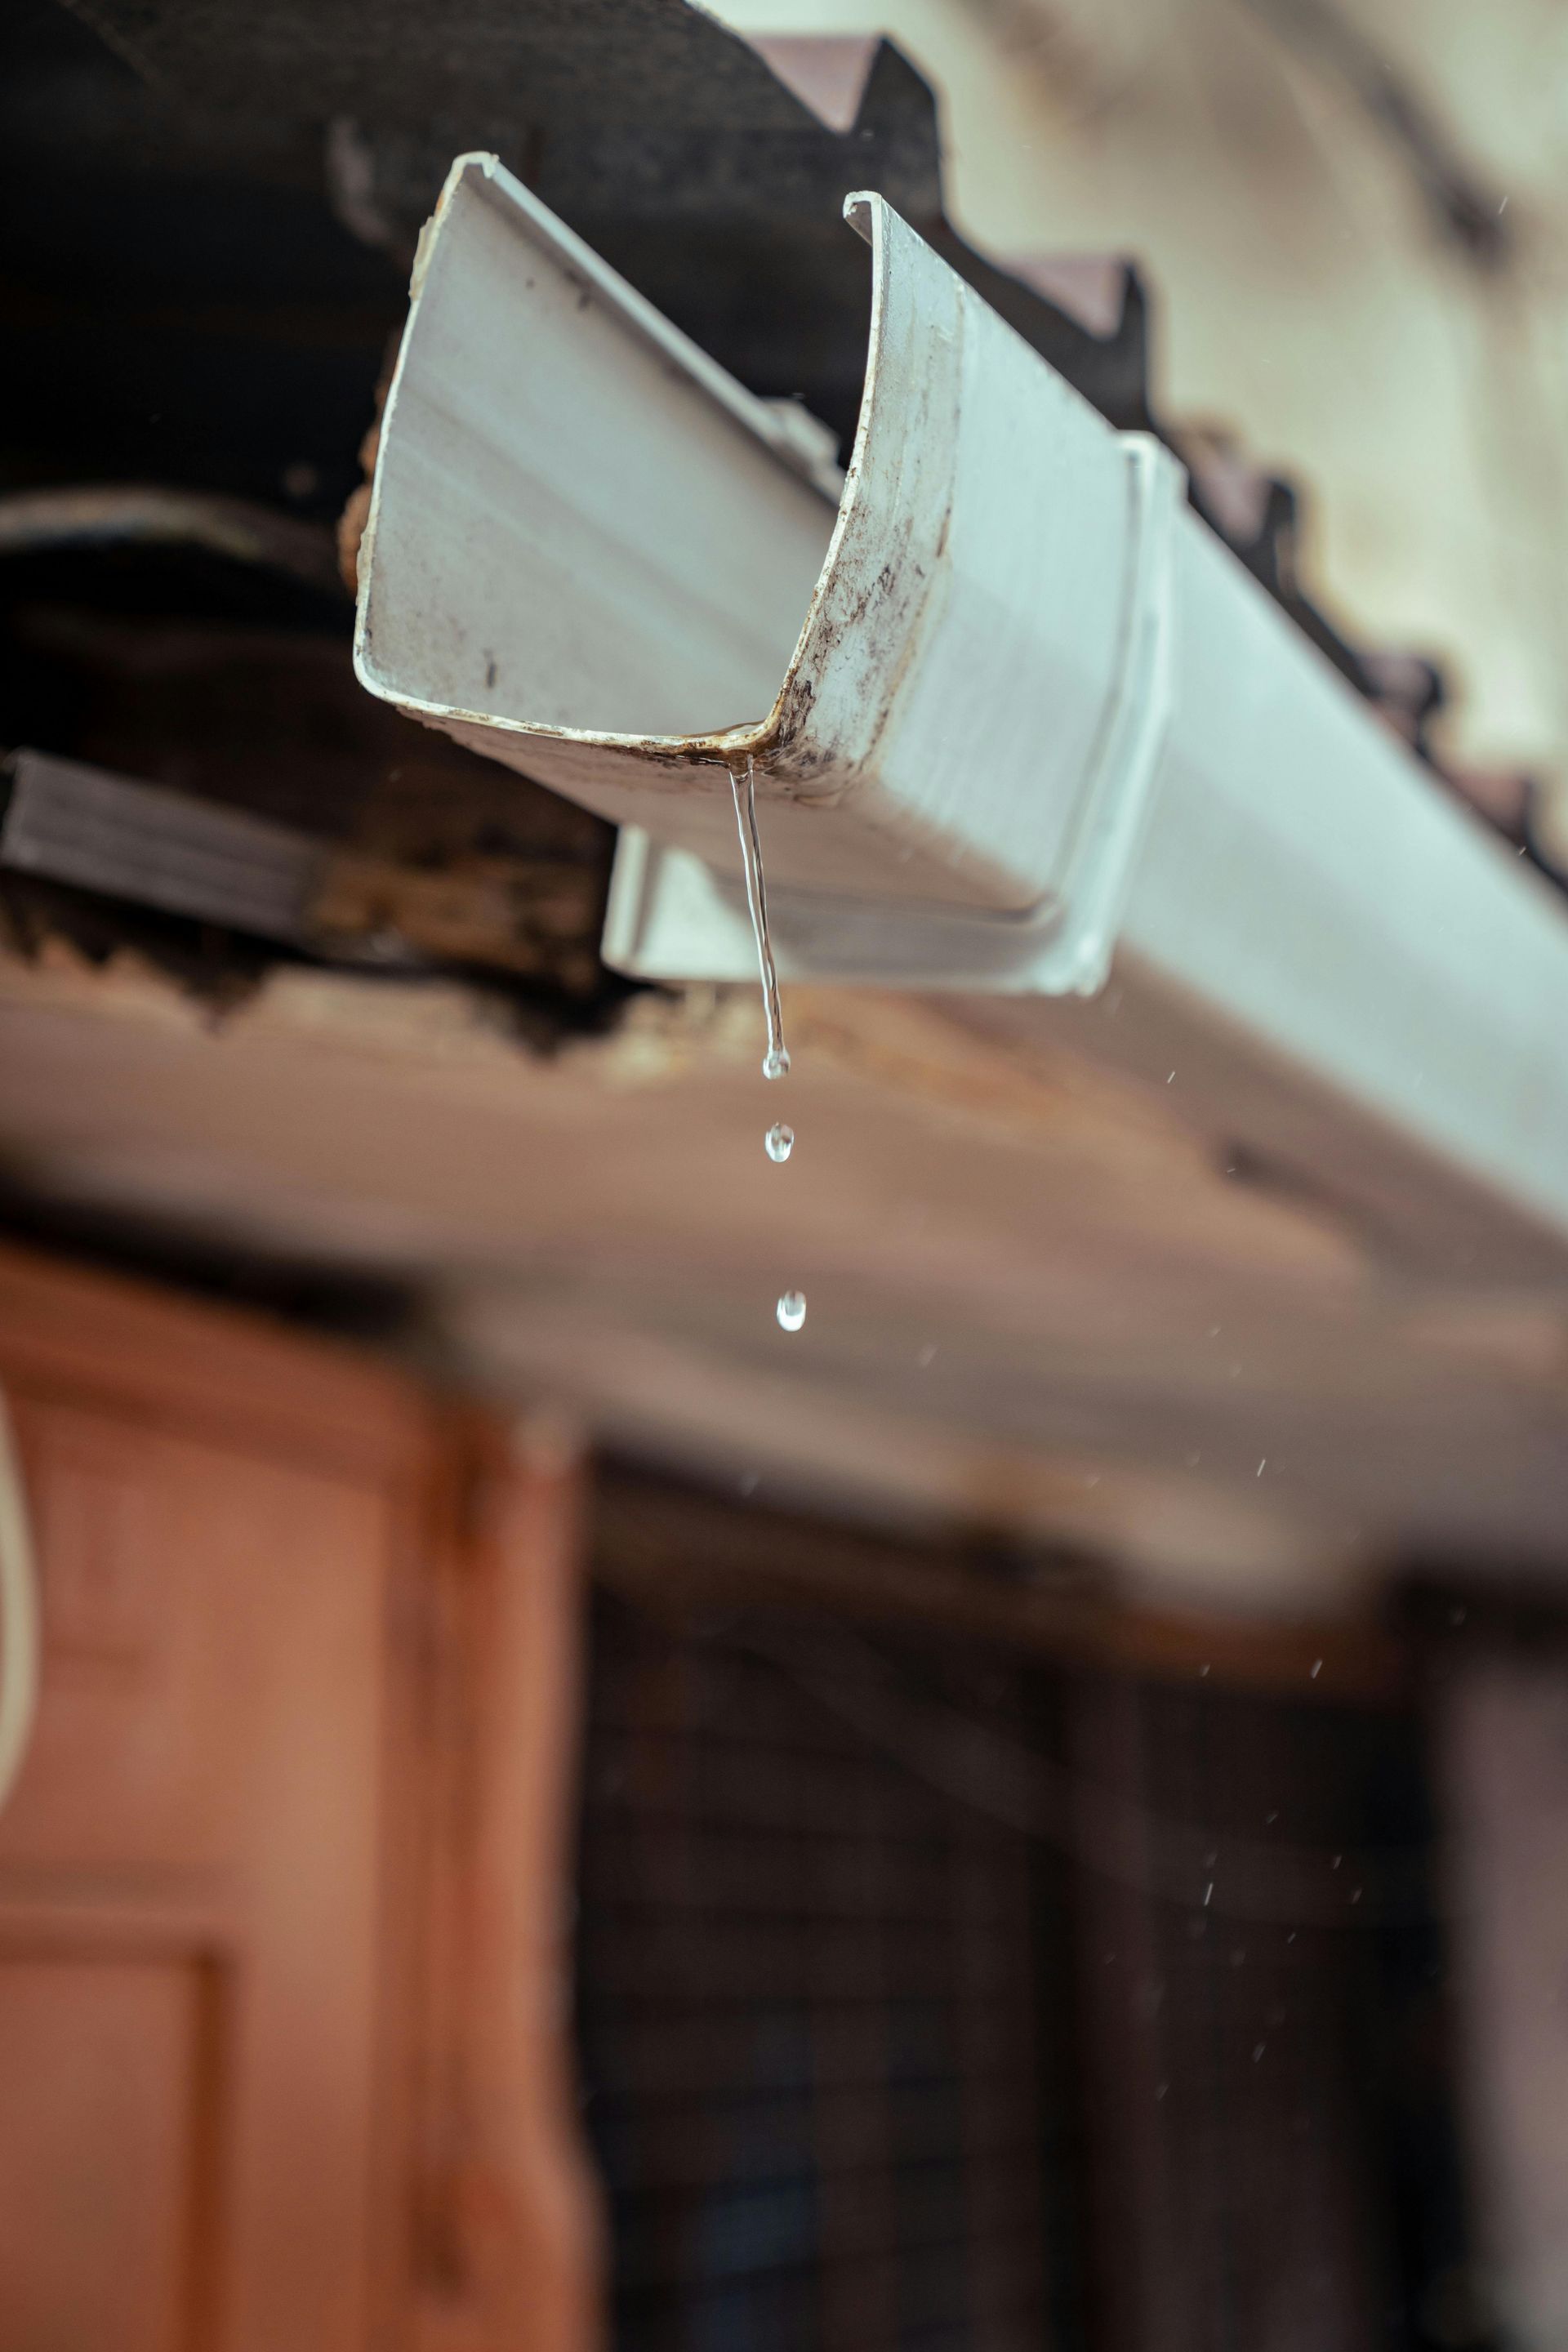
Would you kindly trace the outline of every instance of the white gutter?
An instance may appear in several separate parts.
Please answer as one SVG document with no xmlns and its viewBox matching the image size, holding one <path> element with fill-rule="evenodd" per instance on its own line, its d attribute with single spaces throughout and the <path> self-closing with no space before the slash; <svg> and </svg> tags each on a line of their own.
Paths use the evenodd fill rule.
<svg viewBox="0 0 1568 2352">
<path fill-rule="evenodd" d="M 964 992 L 965 1017 L 1053 1030 L 1150 1076 L 1177 1049 L 1184 1103 L 1216 1130 L 1418 1228 L 1449 1257 L 1552 1259 L 1568 1232 L 1568 918 L 1558 896 L 1436 785 L 1182 500 L 1179 468 L 1155 444 L 1115 433 L 875 195 L 851 198 L 847 215 L 873 245 L 872 332 L 862 417 L 841 498 L 809 421 L 750 397 L 624 285 L 489 157 L 455 163 L 416 269 L 414 303 L 385 415 L 362 572 L 356 667 L 370 690 L 613 818 L 624 829 L 605 942 L 608 960 L 646 978 L 741 981 L 753 973 L 726 769 L 753 761 L 781 974 Z M 1112 987 L 1070 1016 L 1041 1000 L 1100 993 Z"/>
</svg>

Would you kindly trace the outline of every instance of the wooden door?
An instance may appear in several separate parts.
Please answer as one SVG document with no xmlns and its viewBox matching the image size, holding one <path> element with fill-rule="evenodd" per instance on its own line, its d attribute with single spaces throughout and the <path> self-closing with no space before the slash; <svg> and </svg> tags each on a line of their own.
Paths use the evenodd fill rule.
<svg viewBox="0 0 1568 2352">
<path fill-rule="evenodd" d="M 532 1818 L 535 1756 L 487 1733 L 483 1690 L 526 1688 L 533 1595 L 567 1558 L 540 1477 L 395 1379 L 259 1325 L 0 1255 L 0 1377 L 15 1420 L 39 1559 L 46 1664 L 38 1722 L 22 1777 L 0 1823 L 0 2352 L 354 2352 L 451 2336 L 498 2345 L 582 2342 L 588 2301 L 511 2262 L 546 2175 L 584 2210 L 578 2177 L 537 2162 L 563 2111 L 525 2000 L 484 1998 L 487 1982 L 542 1983 L 552 1967 L 552 1886 L 525 1874 L 557 1868 L 550 1838 L 489 1863 L 506 1897 L 487 1941 L 479 1839 Z M 531 2110 L 497 2123 L 471 2085 L 493 2077 Z M 489 1592 L 484 1676 L 476 1681 L 473 1597 Z M 540 2334 L 527 2315 L 540 2287 L 568 2329 Z M 472 1509 L 479 1463 L 500 1510 Z M 510 1585 L 525 1598 L 510 1614 L 492 1601 Z"/>
</svg>

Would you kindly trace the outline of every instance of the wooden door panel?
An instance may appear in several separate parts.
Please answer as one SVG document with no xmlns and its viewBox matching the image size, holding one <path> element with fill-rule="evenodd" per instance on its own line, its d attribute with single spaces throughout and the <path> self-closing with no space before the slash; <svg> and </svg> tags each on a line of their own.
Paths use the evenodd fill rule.
<svg viewBox="0 0 1568 2352">
<path fill-rule="evenodd" d="M 38 1551 L 45 1652 L 43 1706 L 23 1779 L 0 1827 L 0 1861 L 44 1853 L 55 1863 L 230 1870 L 278 1818 L 280 1797 L 303 1770 L 323 1776 L 322 1738 L 364 1756 L 384 1672 L 384 1580 L 391 1547 L 387 1499 L 376 1487 L 138 1423 L 133 1417 L 21 1395 L 11 1398 Z"/>
<path fill-rule="evenodd" d="M 94 2332 L 100 2302 L 130 2298 L 141 2343 L 194 2352 L 359 2352 L 369 2326 L 384 1919 L 389 1580 L 395 1546 L 387 1495 L 374 1485 L 152 1425 L 121 1412 L 25 1395 L 13 1400 L 38 1547 L 45 1652 L 41 1707 L 32 1753 L 0 1828 L 0 1931 L 49 1921 L 65 1954 L 84 1936 L 105 1955 L 89 1965 L 39 1956 L 0 1979 L 0 2018 L 9 2034 L 37 2033 L 37 2103 L 15 2126 L 11 2161 L 20 2168 L 41 2114 L 51 2139 L 52 2195 L 82 2267 L 64 2335 L 0 2322 L 0 2352 L 46 2352 L 132 2341 L 120 2326 Z M 205 2298 L 198 2308 L 168 2283 L 180 2263 L 169 2247 L 199 2107 L 224 2194 L 203 2208 Z M 191 1988 L 209 1961 L 227 1986 L 199 2100 L 190 2075 Z M 137 2176 L 103 2233 L 83 2232 L 119 2134 Z M 111 1957 L 118 1928 L 132 1922 L 185 1956 L 165 1969 L 117 1969 Z M 10 2293 L 15 2245 L 0 2239 L 0 2304 L 47 2312 L 65 2289 L 47 2266 L 19 2305 Z M 133 2095 L 112 2031 L 136 2001 L 149 2017 Z M 160 2152 L 156 2167 L 134 2154 L 143 2131 Z M 96 2099 L 113 2129 L 96 2128 Z"/>
<path fill-rule="evenodd" d="M 39 1559 L 45 1653 L 40 1709 L 25 1769 L 0 1821 L 0 2352 L 589 2352 L 597 2339 L 595 2221 L 563 2058 L 563 1953 L 580 1474 L 575 1448 L 544 1423 L 521 1444 L 484 1416 L 439 1406 L 392 1374 L 299 1335 L 0 1249 L 0 1388 L 16 1423 Z"/>
<path fill-rule="evenodd" d="M 45 1949 L 0 1957 L 0 2352 L 189 2352 L 197 2283 L 195 2222 L 199 2157 L 205 1971 L 188 1963 L 73 1958 Z"/>
</svg>

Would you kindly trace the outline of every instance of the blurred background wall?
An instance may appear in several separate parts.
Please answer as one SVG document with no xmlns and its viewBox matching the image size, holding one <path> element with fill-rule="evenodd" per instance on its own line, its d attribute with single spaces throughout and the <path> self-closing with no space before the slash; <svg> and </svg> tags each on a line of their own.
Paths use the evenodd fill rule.
<svg viewBox="0 0 1568 2352">
<path fill-rule="evenodd" d="M 1443 661 L 1456 691 L 1446 746 L 1468 764 L 1532 766 L 1558 793 L 1558 828 L 1568 833 L 1562 771 L 1568 467 L 1562 431 L 1568 364 L 1568 19 L 1550 0 L 1500 0 L 1481 10 L 1447 0 L 725 0 L 715 13 L 747 34 L 844 37 L 885 31 L 930 75 L 942 96 L 950 210 L 975 243 L 997 255 L 1126 253 L 1144 264 L 1157 296 L 1156 383 L 1167 415 L 1236 430 L 1252 455 L 1307 488 L 1302 570 L 1352 635 L 1420 649 Z"/>
</svg>

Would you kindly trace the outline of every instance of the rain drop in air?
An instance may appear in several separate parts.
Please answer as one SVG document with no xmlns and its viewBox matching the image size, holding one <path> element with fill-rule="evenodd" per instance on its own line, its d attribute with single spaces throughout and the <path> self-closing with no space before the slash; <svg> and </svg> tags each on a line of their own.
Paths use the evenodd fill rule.
<svg viewBox="0 0 1568 2352">
<path fill-rule="evenodd" d="M 776 1313 L 778 1323 L 784 1331 L 795 1332 L 801 1328 L 805 1318 L 806 1302 L 804 1293 L 797 1290 L 789 1290 L 781 1295 L 777 1303 Z"/>
<path fill-rule="evenodd" d="M 780 1164 L 788 1160 L 794 1149 L 795 1138 L 793 1129 L 784 1123 L 779 1122 L 771 1127 L 764 1139 L 764 1147 L 770 1160 Z"/>
</svg>

